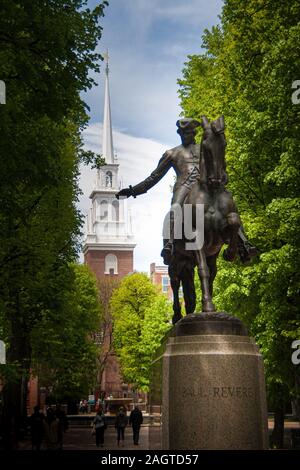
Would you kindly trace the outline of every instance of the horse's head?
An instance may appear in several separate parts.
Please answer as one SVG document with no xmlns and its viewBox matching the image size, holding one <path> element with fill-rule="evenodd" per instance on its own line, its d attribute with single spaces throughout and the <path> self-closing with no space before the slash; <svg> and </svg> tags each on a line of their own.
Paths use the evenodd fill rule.
<svg viewBox="0 0 300 470">
<path fill-rule="evenodd" d="M 202 122 L 201 124 L 204 130 L 201 144 L 202 146 L 202 150 L 206 167 L 207 177 L 208 183 L 216 186 L 227 183 L 227 179 L 225 171 L 225 154 L 226 142 L 224 132 L 225 127 L 224 116 L 222 116 L 210 123 L 206 117 L 207 116 L 202 116 Z"/>
</svg>

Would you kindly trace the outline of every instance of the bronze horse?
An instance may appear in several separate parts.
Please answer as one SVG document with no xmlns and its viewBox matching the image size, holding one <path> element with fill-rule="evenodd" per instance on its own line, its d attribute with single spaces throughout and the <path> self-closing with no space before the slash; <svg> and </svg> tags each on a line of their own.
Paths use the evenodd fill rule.
<svg viewBox="0 0 300 470">
<path fill-rule="evenodd" d="M 234 201 L 230 192 L 224 188 L 228 180 L 226 172 L 225 154 L 226 142 L 224 133 L 225 125 L 223 116 L 210 123 L 204 115 L 202 119 L 203 134 L 201 144 L 199 168 L 202 176 L 199 181 L 193 185 L 184 202 L 192 205 L 193 229 L 196 230 L 196 204 L 204 204 L 204 243 L 201 249 L 192 251 L 186 250 L 185 244 L 187 240 L 183 239 L 174 240 L 174 250 L 169 267 L 169 275 L 174 298 L 173 303 L 174 314 L 173 319 L 174 324 L 182 317 L 179 296 L 180 283 L 182 286 L 187 314 L 195 312 L 196 298 L 194 282 L 194 268 L 197 267 L 202 293 L 202 312 L 212 312 L 216 310 L 212 300 L 213 284 L 217 271 L 216 264 L 217 258 L 223 245 L 228 245 L 223 254 L 224 260 L 233 261 L 238 253 L 243 262 L 249 261 L 257 252 L 256 248 L 250 245 L 242 231 L 240 218 Z"/>
</svg>

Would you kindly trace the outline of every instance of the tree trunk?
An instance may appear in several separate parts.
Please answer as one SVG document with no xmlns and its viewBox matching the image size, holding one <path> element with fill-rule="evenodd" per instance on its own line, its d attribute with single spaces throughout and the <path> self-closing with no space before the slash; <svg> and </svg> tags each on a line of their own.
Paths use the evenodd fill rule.
<svg viewBox="0 0 300 470">
<path fill-rule="evenodd" d="M 10 450 L 18 448 L 18 441 L 20 437 L 20 433 L 26 422 L 27 414 L 27 386 L 30 369 L 31 348 L 29 343 L 29 339 L 23 330 L 22 325 L 19 320 L 12 321 L 11 336 L 9 342 L 10 346 L 7 352 L 7 365 L 16 365 L 17 371 L 16 377 L 5 379 L 3 391 L 3 409 L 2 413 L 3 433 L 3 443 L 4 449 Z"/>
<path fill-rule="evenodd" d="M 274 428 L 271 437 L 271 447 L 274 448 L 278 449 L 282 449 L 284 445 L 284 427 L 285 409 L 285 405 L 282 403 L 276 407 L 274 414 Z"/>
<path fill-rule="evenodd" d="M 19 405 L 21 400 L 21 379 L 13 382 L 9 382 L 5 384 L 3 391 L 3 410 L 2 415 L 3 437 L 3 446 L 5 450 L 14 450 L 18 448 L 19 432 L 21 421 L 21 410 Z"/>
<path fill-rule="evenodd" d="M 300 398 L 297 396 L 294 401 L 294 406 L 297 418 L 300 423 Z M 297 394 L 297 395 L 299 394 L 300 396 L 300 374 L 296 372 L 295 373 L 295 387 Z"/>
</svg>

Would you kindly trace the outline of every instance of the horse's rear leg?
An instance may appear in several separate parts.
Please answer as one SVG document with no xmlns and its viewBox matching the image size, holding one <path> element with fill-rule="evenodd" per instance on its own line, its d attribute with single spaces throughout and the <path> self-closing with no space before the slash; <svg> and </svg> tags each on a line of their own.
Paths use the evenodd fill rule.
<svg viewBox="0 0 300 470">
<path fill-rule="evenodd" d="M 215 311 L 215 307 L 212 301 L 212 297 L 210 292 L 209 281 L 209 269 L 206 262 L 206 258 L 203 249 L 196 251 L 197 264 L 199 277 L 201 285 L 202 295 L 202 312 L 211 312 Z"/>
<path fill-rule="evenodd" d="M 181 306 L 179 298 L 180 281 L 177 278 L 176 280 L 171 278 L 171 286 L 173 293 L 173 311 L 174 313 L 172 319 L 172 323 L 174 324 L 182 318 L 181 311 Z"/>
<path fill-rule="evenodd" d="M 209 269 L 209 288 L 211 296 L 213 296 L 213 283 L 216 276 L 217 270 L 216 261 L 217 263 L 217 258 L 219 254 L 219 252 L 214 255 L 206 258 L 207 265 Z"/>
<path fill-rule="evenodd" d="M 226 261 L 233 261 L 237 253 L 238 249 L 238 232 L 241 225 L 241 221 L 239 215 L 235 212 L 231 212 L 226 216 L 228 226 L 229 234 L 229 242 L 228 246 L 224 251 L 223 256 Z"/>
<path fill-rule="evenodd" d="M 189 268 L 191 269 L 186 268 L 184 273 L 182 277 L 182 282 L 186 313 L 189 314 L 193 313 L 195 311 L 196 303 L 196 296 L 194 282 L 194 267 Z"/>
</svg>

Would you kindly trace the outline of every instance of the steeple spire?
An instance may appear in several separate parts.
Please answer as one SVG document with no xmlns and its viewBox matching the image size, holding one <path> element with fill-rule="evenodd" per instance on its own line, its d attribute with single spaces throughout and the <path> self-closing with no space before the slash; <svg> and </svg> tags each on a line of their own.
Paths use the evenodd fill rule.
<svg viewBox="0 0 300 470">
<path fill-rule="evenodd" d="M 102 153 L 107 165 L 108 164 L 114 164 L 114 156 L 113 143 L 112 130 L 111 111 L 110 104 L 109 81 L 109 69 L 108 62 L 109 58 L 108 51 L 103 55 L 106 61 L 106 67 L 105 72 L 106 70 L 105 88 L 104 107 L 103 130 Z"/>
</svg>

